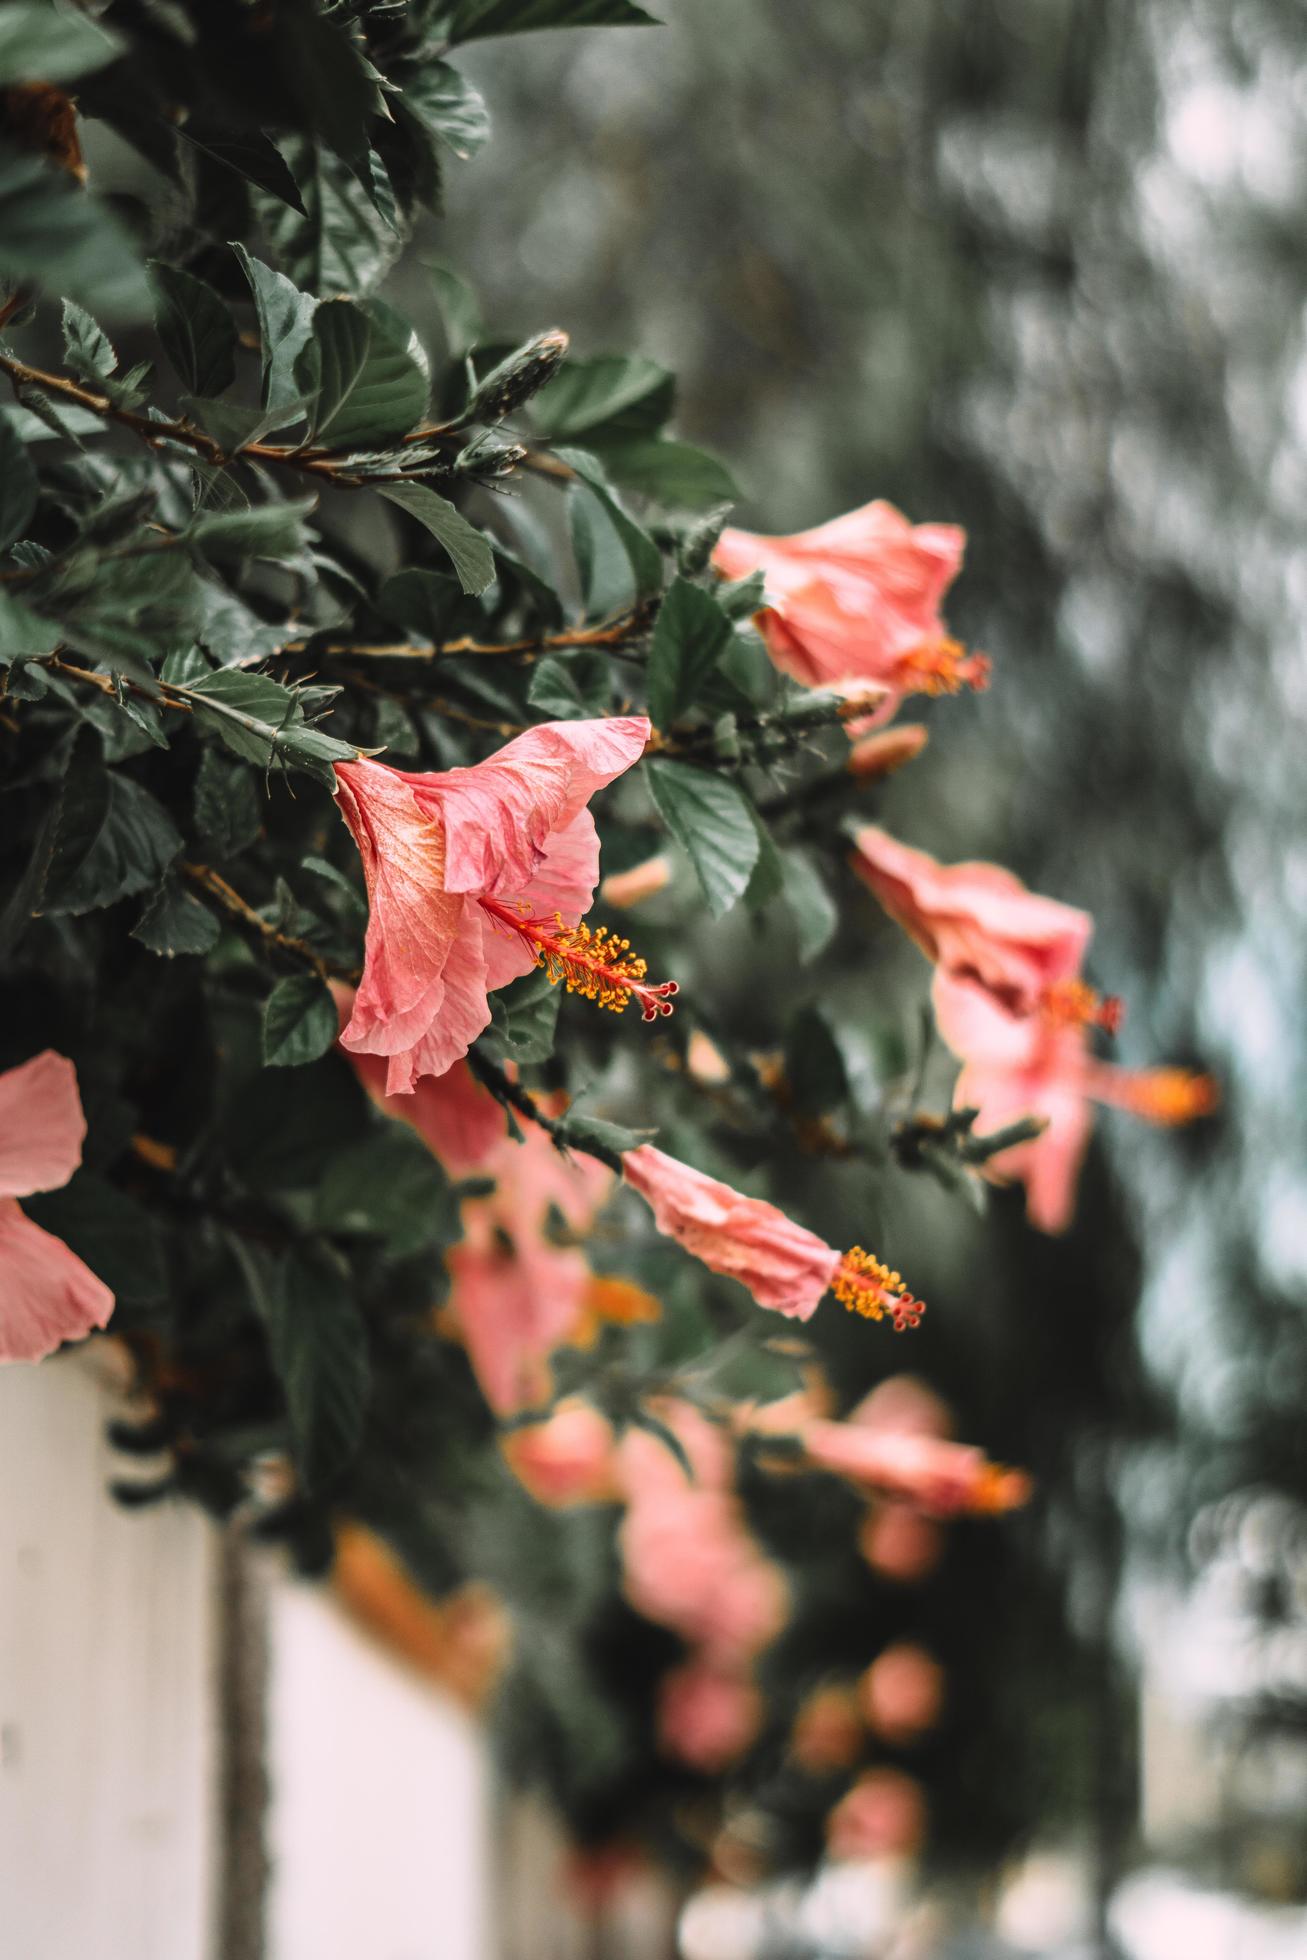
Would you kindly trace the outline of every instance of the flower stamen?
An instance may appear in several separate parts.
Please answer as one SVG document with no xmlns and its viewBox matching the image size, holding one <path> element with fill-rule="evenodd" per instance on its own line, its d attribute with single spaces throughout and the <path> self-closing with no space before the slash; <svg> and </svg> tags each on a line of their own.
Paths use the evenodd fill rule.
<svg viewBox="0 0 1307 1960">
<path fill-rule="evenodd" d="M 1111 995 L 1103 996 L 1078 977 L 1056 981 L 1046 989 L 1041 1002 L 1042 1013 L 1049 1023 L 1057 1028 L 1098 1027 L 1114 1037 L 1119 1031 L 1124 1018 L 1124 1005 L 1119 996 Z"/>
<path fill-rule="evenodd" d="M 992 669 L 991 659 L 983 653 L 968 653 L 960 642 L 949 636 L 924 641 L 905 656 L 902 663 L 907 679 L 907 691 L 923 693 L 932 697 L 958 694 L 965 686 L 981 692 L 988 687 Z"/>
<path fill-rule="evenodd" d="M 1212 1077 L 1179 1067 L 1158 1067 L 1134 1071 L 1120 1071 L 1111 1078 L 1110 1097 L 1104 1098 L 1146 1120 L 1165 1126 L 1179 1126 L 1213 1113 L 1219 1103 L 1219 1089 Z"/>
<path fill-rule="evenodd" d="M 890 1316 L 896 1333 L 917 1327 L 926 1310 L 925 1304 L 907 1291 L 901 1275 L 860 1247 L 855 1246 L 844 1255 L 831 1283 L 831 1290 L 846 1309 L 868 1319 L 879 1320 Z"/>
<path fill-rule="evenodd" d="M 603 926 L 593 928 L 584 921 L 568 927 L 558 912 L 551 921 L 535 917 L 524 909 L 520 914 L 497 899 L 482 896 L 479 902 L 499 925 L 512 931 L 527 943 L 537 968 L 545 972 L 551 984 L 558 984 L 603 1008 L 620 1014 L 632 998 L 639 1003 L 645 1023 L 673 1013 L 672 999 L 680 990 L 675 980 L 652 985 L 646 983 L 647 962 L 630 952 L 630 942 Z"/>
</svg>

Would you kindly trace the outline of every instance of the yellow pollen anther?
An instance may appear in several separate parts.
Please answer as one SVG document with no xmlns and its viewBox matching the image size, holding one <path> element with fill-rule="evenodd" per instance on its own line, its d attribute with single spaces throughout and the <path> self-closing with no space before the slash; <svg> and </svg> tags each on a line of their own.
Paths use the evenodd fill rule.
<svg viewBox="0 0 1307 1960">
<path fill-rule="evenodd" d="M 968 653 L 960 642 L 947 636 L 923 642 L 903 657 L 905 691 L 922 693 L 934 697 L 957 694 L 964 686 L 982 692 L 989 685 L 992 663 L 984 653 Z"/>
<path fill-rule="evenodd" d="M 1045 1019 L 1057 1027 L 1098 1026 L 1113 1036 L 1118 1033 L 1124 1017 L 1124 1005 L 1118 996 L 1103 996 L 1081 979 L 1073 978 L 1055 982 L 1046 989 L 1041 1004 Z"/>
<path fill-rule="evenodd" d="M 906 1291 L 901 1274 L 856 1245 L 845 1254 L 832 1282 L 831 1289 L 840 1303 L 850 1311 L 872 1320 L 892 1318 L 896 1333 L 917 1327 L 925 1310 L 925 1304 Z"/>
<path fill-rule="evenodd" d="M 602 926 L 595 928 L 583 921 L 569 927 L 557 912 L 551 922 L 533 916 L 524 904 L 516 911 L 498 900 L 482 896 L 480 903 L 493 919 L 526 941 L 537 968 L 543 970 L 552 984 L 563 984 L 568 991 L 619 1014 L 633 997 L 640 1004 L 645 1022 L 673 1013 L 672 998 L 680 989 L 675 980 L 652 985 L 646 983 L 647 963 L 630 951 L 630 941 Z"/>
</svg>

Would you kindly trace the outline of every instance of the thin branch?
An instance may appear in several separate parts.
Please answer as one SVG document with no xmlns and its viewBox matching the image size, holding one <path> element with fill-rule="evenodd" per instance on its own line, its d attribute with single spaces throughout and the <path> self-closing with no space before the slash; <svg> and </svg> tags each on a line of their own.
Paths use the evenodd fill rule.
<svg viewBox="0 0 1307 1960">
<path fill-rule="evenodd" d="M 180 868 L 184 875 L 244 926 L 254 932 L 266 943 L 304 962 L 324 981 L 334 977 L 357 982 L 358 970 L 338 965 L 323 958 L 305 940 L 282 932 L 268 921 L 212 868 L 201 863 L 183 861 Z"/>
<path fill-rule="evenodd" d="M 531 1093 L 509 1077 L 506 1071 L 474 1046 L 468 1051 L 467 1060 L 472 1073 L 501 1105 L 523 1116 L 543 1130 L 561 1154 L 568 1156 L 575 1150 L 579 1150 L 601 1162 L 620 1176 L 623 1168 L 620 1154 L 589 1138 L 581 1145 L 574 1144 L 568 1137 L 566 1120 L 549 1116 Z"/>
<path fill-rule="evenodd" d="M 607 648 L 615 650 L 645 631 L 649 623 L 649 608 L 641 607 L 623 612 L 593 626 L 576 627 L 554 633 L 533 635 L 503 642 L 486 642 L 468 636 L 430 646 L 407 642 L 379 643 L 330 643 L 313 647 L 314 654 L 333 658 L 399 659 L 428 663 L 451 656 L 510 657 L 527 664 L 546 652 L 567 649 Z M 297 655 L 309 651 L 312 642 L 297 639 L 276 650 L 279 655 Z"/>
</svg>

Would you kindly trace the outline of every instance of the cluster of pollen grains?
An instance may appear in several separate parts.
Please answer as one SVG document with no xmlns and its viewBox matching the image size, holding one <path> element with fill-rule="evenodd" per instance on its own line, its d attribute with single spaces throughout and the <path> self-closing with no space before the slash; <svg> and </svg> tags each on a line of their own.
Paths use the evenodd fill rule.
<svg viewBox="0 0 1307 1960">
<path fill-rule="evenodd" d="M 497 900 L 482 898 L 483 907 L 527 942 L 536 964 L 551 981 L 610 1011 L 621 1013 L 632 998 L 639 1003 L 646 1023 L 671 1014 L 679 985 L 674 980 L 653 985 L 646 983 L 647 963 L 630 951 L 630 942 L 603 926 L 592 927 L 584 921 L 569 927 L 557 912 L 550 922 L 525 913 L 518 915 Z"/>
<path fill-rule="evenodd" d="M 926 1310 L 925 1304 L 907 1291 L 900 1274 L 863 1249 L 855 1246 L 845 1254 L 833 1280 L 831 1289 L 842 1305 L 863 1317 L 875 1320 L 891 1317 L 896 1333 L 918 1326 Z"/>
<path fill-rule="evenodd" d="M 912 690 L 934 697 L 958 694 L 965 686 L 981 692 L 988 687 L 993 663 L 984 653 L 968 653 L 960 642 L 948 637 L 922 642 L 906 656 L 903 664 L 911 680 Z"/>
<path fill-rule="evenodd" d="M 1117 995 L 1101 996 L 1083 980 L 1072 978 L 1053 983 L 1045 992 L 1042 1002 L 1044 1017 L 1056 1027 L 1096 1026 L 1114 1036 L 1119 1032 L 1124 1018 L 1124 1004 Z"/>
</svg>

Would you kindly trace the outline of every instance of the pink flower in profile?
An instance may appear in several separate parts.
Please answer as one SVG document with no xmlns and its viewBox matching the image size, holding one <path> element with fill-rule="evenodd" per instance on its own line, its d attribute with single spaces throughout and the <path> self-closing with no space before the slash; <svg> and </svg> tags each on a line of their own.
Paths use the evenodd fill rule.
<svg viewBox="0 0 1307 1960">
<path fill-rule="evenodd" d="M 959 571 L 966 537 L 958 527 L 938 524 L 914 526 L 887 502 L 875 501 L 813 529 L 790 536 L 761 536 L 728 527 L 713 553 L 714 567 L 732 580 L 763 571 L 766 606 L 754 617 L 774 665 L 808 687 L 849 692 L 884 691 L 882 714 L 888 715 L 903 695 L 953 693 L 965 685 L 985 686 L 990 665 L 983 655 L 969 655 L 948 635 L 939 611 L 946 591 Z"/>
<path fill-rule="evenodd" d="M 616 1498 L 615 1441 L 612 1425 L 594 1407 L 576 1396 L 559 1403 L 546 1421 L 510 1430 L 501 1440 L 501 1450 L 519 1481 L 539 1503 L 554 1508 L 603 1502 Z"/>
<path fill-rule="evenodd" d="M 653 988 L 623 942 L 581 924 L 598 882 L 599 845 L 588 799 L 638 760 L 651 730 L 645 717 L 539 724 L 474 767 L 431 773 L 407 773 L 367 759 L 334 765 L 339 808 L 359 847 L 370 905 L 363 975 L 342 1041 L 348 1051 L 387 1057 L 387 1092 L 407 1092 L 421 1076 L 445 1074 L 490 1022 L 489 993 L 537 967 L 602 1005 L 618 1009 L 635 997 L 647 1019 L 669 1011 L 674 982 Z"/>
<path fill-rule="evenodd" d="M 850 863 L 887 911 L 942 973 L 972 979 L 1017 1012 L 1028 1013 L 1047 1000 L 1056 1001 L 1076 986 L 1094 923 L 1088 913 L 1029 891 L 1012 873 L 986 862 L 965 862 L 946 867 L 925 852 L 906 846 L 875 825 L 859 829 Z"/>
<path fill-rule="evenodd" d="M 111 1290 L 62 1242 L 27 1217 L 16 1200 L 66 1185 L 80 1164 L 86 1127 L 72 1062 L 47 1049 L 30 1060 L 0 1075 L 0 1362 L 40 1360 L 66 1341 L 78 1340 L 107 1324 L 115 1303 Z"/>
<path fill-rule="evenodd" d="M 1026 1503 L 1031 1485 L 1023 1472 L 1006 1469 L 989 1461 L 978 1448 L 922 1434 L 885 1432 L 848 1422 L 815 1421 L 805 1425 L 799 1437 L 809 1464 L 843 1477 L 870 1492 L 908 1499 L 928 1513 L 942 1518 L 964 1513 L 999 1513 Z"/>
<path fill-rule="evenodd" d="M 446 1170 L 455 1178 L 466 1177 L 481 1167 L 508 1133 L 504 1109 L 472 1074 L 465 1061 L 456 1062 L 440 1076 L 422 1076 L 408 1093 L 389 1095 L 386 1090 L 388 1066 L 384 1056 L 344 1051 L 371 1100 L 383 1113 L 412 1127 Z M 343 1024 L 349 1020 L 355 992 L 337 981 L 330 986 Z"/>
<path fill-rule="evenodd" d="M 882 1768 L 870 1771 L 858 1779 L 827 1819 L 827 1842 L 830 1855 L 837 1860 L 875 1860 L 880 1858 L 910 1856 L 920 1849 L 926 1831 L 926 1803 L 920 1783 L 896 1769 Z"/>
<path fill-rule="evenodd" d="M 658 1230 L 675 1239 L 714 1271 L 741 1282 L 761 1306 L 803 1321 L 810 1318 L 827 1289 L 851 1310 L 877 1320 L 889 1314 L 897 1328 L 916 1326 L 925 1307 L 905 1291 L 900 1276 L 858 1247 L 842 1254 L 768 1202 L 747 1196 L 646 1144 L 623 1154 L 623 1179 L 651 1205 Z"/>
<path fill-rule="evenodd" d="M 1179 1125 L 1212 1112 L 1218 1097 L 1211 1078 L 1175 1067 L 1131 1070 L 1100 1061 L 1090 1047 L 1085 1022 L 1047 1012 L 1014 1014 L 980 984 L 939 973 L 934 984 L 935 1015 L 941 1037 L 964 1064 L 954 1089 L 955 1107 L 979 1110 L 973 1132 L 983 1137 L 1025 1115 L 1042 1119 L 1046 1127 L 1038 1137 L 1000 1152 L 985 1165 L 986 1174 L 999 1180 L 1016 1179 L 1025 1185 L 1028 1217 L 1037 1228 L 1051 1234 L 1065 1230 L 1073 1214 L 1078 1176 L 1092 1127 L 1094 1102 L 1115 1105 L 1152 1123 Z"/>
<path fill-rule="evenodd" d="M 504 1134 L 493 1150 L 478 1160 L 477 1168 L 496 1182 L 490 1195 L 463 1201 L 464 1239 L 446 1254 L 452 1281 L 451 1302 L 466 1343 L 469 1359 L 490 1405 L 502 1415 L 545 1402 L 551 1390 L 549 1355 L 568 1338 L 585 1307 L 592 1276 L 584 1253 L 576 1246 L 557 1245 L 547 1236 L 551 1209 L 577 1234 L 588 1229 L 611 1189 L 612 1173 L 587 1155 L 561 1156 L 539 1124 L 523 1123 L 524 1142 L 518 1143 Z"/>
<path fill-rule="evenodd" d="M 744 1754 L 761 1728 L 762 1700 L 755 1684 L 744 1671 L 697 1656 L 665 1676 L 660 1686 L 657 1722 L 659 1746 L 664 1753 L 705 1774 L 720 1775 Z"/>
</svg>

